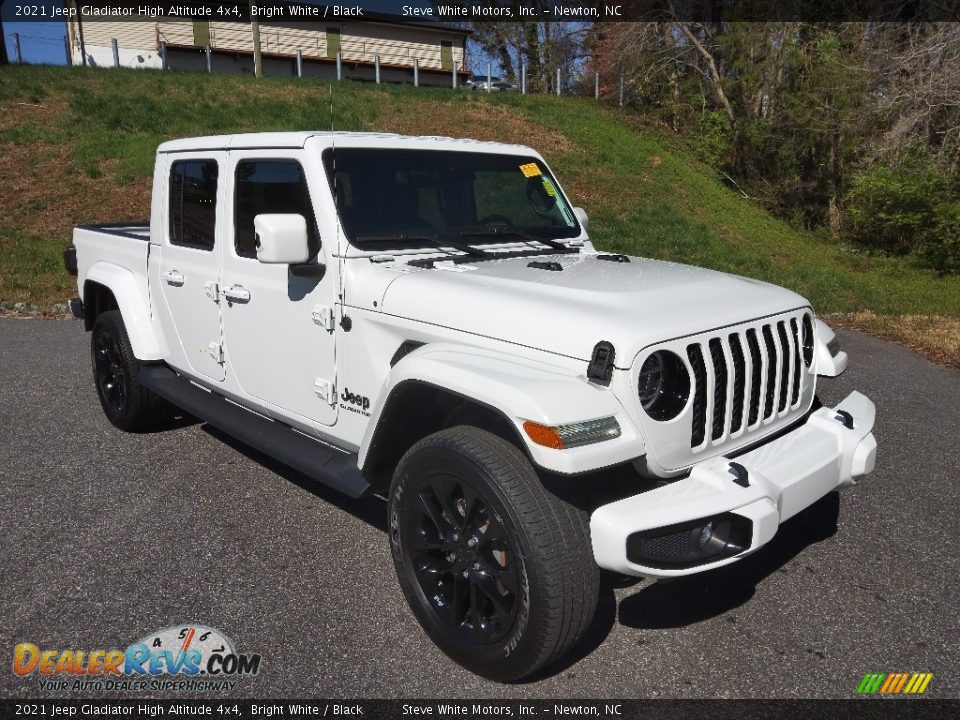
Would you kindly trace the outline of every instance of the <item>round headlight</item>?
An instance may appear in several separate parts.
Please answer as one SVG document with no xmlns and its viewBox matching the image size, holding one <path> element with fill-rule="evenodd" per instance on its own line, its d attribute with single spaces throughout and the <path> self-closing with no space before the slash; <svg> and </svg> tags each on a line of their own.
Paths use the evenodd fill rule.
<svg viewBox="0 0 960 720">
<path fill-rule="evenodd" d="M 802 354 L 805 365 L 809 368 L 812 364 L 814 352 L 814 331 L 810 314 L 805 314 L 802 320 Z"/>
<path fill-rule="evenodd" d="M 641 367 L 638 379 L 638 394 L 640 402 L 646 413 L 652 418 L 659 421 L 671 420 L 681 413 L 688 399 L 690 390 L 690 378 L 683 361 L 674 353 L 661 350 L 649 355 Z"/>
</svg>

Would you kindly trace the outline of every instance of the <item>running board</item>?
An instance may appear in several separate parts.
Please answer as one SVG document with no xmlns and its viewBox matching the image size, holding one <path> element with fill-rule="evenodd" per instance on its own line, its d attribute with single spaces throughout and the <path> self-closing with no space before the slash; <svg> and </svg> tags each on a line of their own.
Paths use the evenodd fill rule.
<svg viewBox="0 0 960 720">
<path fill-rule="evenodd" d="M 192 415 L 219 429 L 238 440 L 320 482 L 353 498 L 361 497 L 371 492 L 371 486 L 357 466 L 358 454 L 350 452 L 338 450 L 284 424 L 248 410 L 218 394 L 199 387 L 163 364 L 140 364 L 139 380 L 142 385 Z"/>
</svg>

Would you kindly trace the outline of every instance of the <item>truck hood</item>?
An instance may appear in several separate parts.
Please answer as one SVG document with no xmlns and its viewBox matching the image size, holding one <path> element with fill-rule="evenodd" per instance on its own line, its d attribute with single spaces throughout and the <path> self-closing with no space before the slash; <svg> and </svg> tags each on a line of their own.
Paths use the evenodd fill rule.
<svg viewBox="0 0 960 720">
<path fill-rule="evenodd" d="M 614 344 L 617 368 L 628 368 L 641 349 L 656 343 L 795 309 L 809 304 L 803 297 L 780 287 L 760 281 L 676 263 L 637 258 L 624 263 L 598 259 L 596 255 L 556 255 L 492 260 L 458 266 L 439 262 L 433 269 L 409 270 L 389 284 L 383 296 L 382 310 L 386 313 L 588 361 L 597 342 L 604 340 Z M 533 263 L 559 263 L 563 270 L 552 270 L 529 266 Z"/>
</svg>

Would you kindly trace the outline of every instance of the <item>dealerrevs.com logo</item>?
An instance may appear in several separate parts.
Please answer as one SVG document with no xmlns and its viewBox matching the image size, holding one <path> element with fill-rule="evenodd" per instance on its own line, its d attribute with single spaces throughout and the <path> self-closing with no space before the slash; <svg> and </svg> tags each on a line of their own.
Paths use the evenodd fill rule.
<svg viewBox="0 0 960 720">
<path fill-rule="evenodd" d="M 261 655 L 253 653 L 238 653 L 232 640 L 219 630 L 199 625 L 190 624 L 168 627 L 146 635 L 123 650 L 42 648 L 36 644 L 25 642 L 17 644 L 14 650 L 13 669 L 15 674 L 22 677 L 36 677 L 40 689 L 52 691 L 97 691 L 118 692 L 175 691 L 232 691 L 240 678 L 260 673 Z"/>
</svg>

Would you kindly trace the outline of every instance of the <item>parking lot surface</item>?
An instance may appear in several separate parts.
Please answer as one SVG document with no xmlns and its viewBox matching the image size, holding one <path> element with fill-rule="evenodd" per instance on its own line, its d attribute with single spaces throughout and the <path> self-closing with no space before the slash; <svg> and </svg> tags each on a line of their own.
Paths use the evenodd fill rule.
<svg viewBox="0 0 960 720">
<path fill-rule="evenodd" d="M 877 403 L 878 469 L 857 487 L 828 497 L 789 522 L 764 550 L 732 566 L 670 583 L 605 581 L 597 619 L 572 657 L 523 684 L 500 685 L 477 678 L 452 663 L 429 641 L 409 613 L 395 579 L 385 532 L 385 503 L 380 497 L 354 501 L 339 496 L 197 422 L 182 422 L 159 432 L 131 435 L 115 430 L 100 412 L 89 369 L 89 337 L 75 321 L 0 319 L 0 522 L 2 526 L 0 622 L 0 696 L 53 697 L 38 688 L 36 676 L 19 678 L 11 671 L 14 644 L 28 641 L 44 648 L 120 649 L 158 629 L 192 622 L 218 629 L 235 641 L 238 651 L 262 654 L 261 673 L 240 681 L 235 697 L 626 698 L 651 697 L 851 697 L 866 672 L 931 672 L 927 697 L 960 697 L 960 480 L 960 373 L 928 363 L 902 347 L 852 332 L 838 333 L 852 363 L 841 379 L 820 381 L 820 397 L 829 406 L 856 388 Z"/>
</svg>

